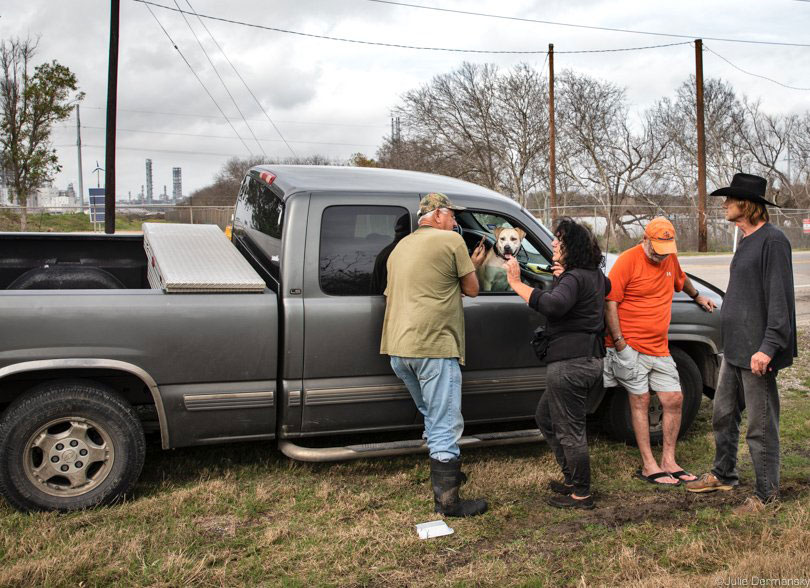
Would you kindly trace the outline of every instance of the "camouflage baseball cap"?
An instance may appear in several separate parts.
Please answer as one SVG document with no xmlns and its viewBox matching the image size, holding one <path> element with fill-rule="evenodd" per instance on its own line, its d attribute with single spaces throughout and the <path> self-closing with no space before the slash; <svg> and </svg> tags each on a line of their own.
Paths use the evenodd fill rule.
<svg viewBox="0 0 810 588">
<path fill-rule="evenodd" d="M 465 207 L 454 205 L 446 195 L 441 193 L 429 193 L 421 199 L 419 206 L 418 214 L 421 216 L 440 208 L 445 208 L 456 211 L 466 210 Z"/>
</svg>

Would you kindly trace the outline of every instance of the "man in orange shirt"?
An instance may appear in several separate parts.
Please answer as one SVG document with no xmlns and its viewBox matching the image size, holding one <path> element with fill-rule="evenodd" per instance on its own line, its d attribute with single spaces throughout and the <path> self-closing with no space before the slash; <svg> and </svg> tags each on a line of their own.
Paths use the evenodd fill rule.
<svg viewBox="0 0 810 588">
<path fill-rule="evenodd" d="M 633 428 L 642 459 L 642 466 L 635 474 L 638 478 L 654 484 L 674 486 L 697 478 L 678 465 L 675 458 L 675 447 L 680 428 L 683 399 L 676 365 L 670 354 L 667 335 L 670 322 L 673 292 L 685 291 L 701 307 L 710 312 L 716 308 L 712 300 L 699 294 L 679 265 L 673 225 L 665 218 L 657 217 L 647 225 L 642 242 L 619 256 L 609 273 L 612 289 L 606 299 L 607 353 L 604 364 L 604 382 L 606 387 L 622 386 L 628 393 Z M 660 466 L 651 452 L 648 416 L 651 390 L 655 391 L 663 408 L 663 452 Z"/>
</svg>

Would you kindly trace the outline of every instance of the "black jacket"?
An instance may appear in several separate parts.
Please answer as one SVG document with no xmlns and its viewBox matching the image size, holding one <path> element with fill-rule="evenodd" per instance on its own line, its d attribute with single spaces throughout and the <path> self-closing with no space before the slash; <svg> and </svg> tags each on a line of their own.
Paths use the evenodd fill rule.
<svg viewBox="0 0 810 588">
<path fill-rule="evenodd" d="M 564 272 L 559 278 L 555 278 L 549 291 L 535 289 L 530 296 L 529 306 L 547 317 L 546 335 L 549 339 L 549 348 L 545 359 L 547 363 L 578 357 L 603 357 L 604 307 L 605 297 L 610 291 L 610 281 L 599 268 L 592 270 L 577 268 Z"/>
</svg>

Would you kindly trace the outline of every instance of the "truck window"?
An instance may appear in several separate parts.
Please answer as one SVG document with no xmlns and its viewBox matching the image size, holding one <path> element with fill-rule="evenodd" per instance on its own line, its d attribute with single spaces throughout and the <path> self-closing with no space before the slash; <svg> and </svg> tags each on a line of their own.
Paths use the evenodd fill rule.
<svg viewBox="0 0 810 588">
<path fill-rule="evenodd" d="M 280 264 L 281 246 L 281 241 L 284 217 L 284 208 L 282 200 L 272 192 L 270 188 L 254 178 L 248 176 L 244 180 L 240 190 L 234 217 L 234 226 L 233 230 L 236 237 L 249 240 L 251 244 L 261 252 L 269 269 L 277 276 Z"/>
<path fill-rule="evenodd" d="M 546 288 L 553 278 L 550 271 L 551 260 L 542 253 L 542 249 L 530 234 L 511 220 L 499 214 L 483 211 L 473 211 L 469 210 L 457 214 L 456 219 L 463 232 L 463 236 L 470 252 L 474 249 L 483 237 L 487 248 L 488 253 L 483 265 L 477 273 L 481 293 L 514 293 L 506 280 L 506 272 L 503 267 L 505 259 L 494 250 L 498 241 L 496 234 L 503 235 L 505 244 L 511 236 L 507 230 L 518 229 L 517 250 L 512 252 L 522 268 L 522 281 L 534 287 Z M 515 247 L 514 240 L 509 247 Z"/>
<path fill-rule="evenodd" d="M 319 278 L 321 289 L 326 294 L 339 296 L 382 295 L 387 277 L 385 266 L 389 255 L 399 241 L 411 232 L 409 212 L 405 208 L 390 206 L 333 206 L 325 209 L 322 216 L 319 261 Z"/>
</svg>

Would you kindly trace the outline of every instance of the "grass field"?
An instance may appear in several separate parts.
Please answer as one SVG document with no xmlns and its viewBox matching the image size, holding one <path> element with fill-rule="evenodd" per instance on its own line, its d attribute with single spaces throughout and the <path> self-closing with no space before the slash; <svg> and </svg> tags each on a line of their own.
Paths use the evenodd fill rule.
<svg viewBox="0 0 810 588">
<path fill-rule="evenodd" d="M 68 232 L 93 231 L 93 226 L 88 215 L 79 213 L 54 214 L 41 212 L 29 214 L 27 222 L 27 232 Z M 7 231 L 15 232 L 20 230 L 20 222 L 18 213 L 7 210 L 0 210 L 0 232 Z M 117 214 L 116 219 L 116 230 L 140 230 L 144 219 L 136 216 Z M 151 219 L 147 222 L 156 222 Z"/>
<path fill-rule="evenodd" d="M 0 586 L 103 586 L 107 585 L 194 586 L 426 585 L 627 586 L 740 585 L 740 580 L 810 579 L 810 333 L 804 333 L 800 343 L 803 354 L 796 366 L 779 374 L 782 394 L 782 502 L 762 516 L 738 518 L 730 510 L 751 494 L 752 470 L 746 446 L 739 451 L 743 486 L 731 493 L 697 496 L 678 489 L 658 489 L 630 478 L 639 461 L 635 448 L 598 438 L 590 442 L 597 508 L 589 512 L 563 512 L 544 505 L 545 484 L 558 473 L 545 444 L 467 451 L 465 460 L 470 479 L 465 495 L 487 497 L 492 509 L 482 517 L 447 521 L 456 534 L 427 541 L 418 540 L 413 525 L 433 519 L 427 457 L 417 456 L 336 464 L 311 465 L 287 461 L 267 443 L 162 451 L 153 439 L 141 481 L 127 503 L 74 514 L 18 514 L 0 502 Z M 711 465 L 714 447 L 710 429 L 711 403 L 705 400 L 695 428 L 679 446 L 680 463 L 698 473 Z"/>
</svg>

